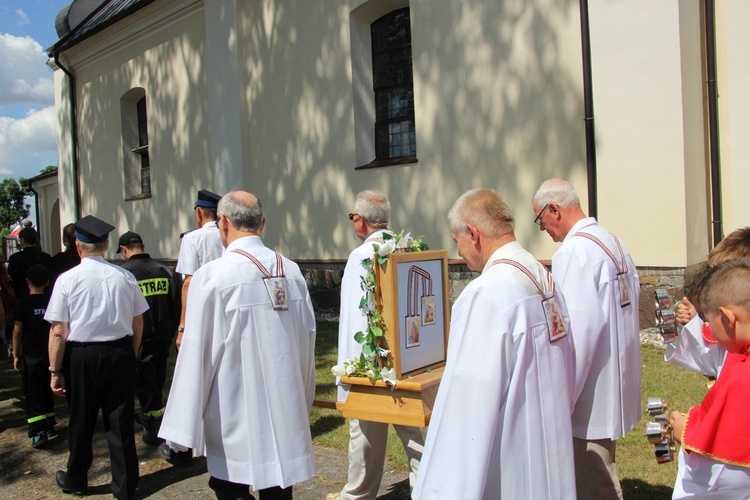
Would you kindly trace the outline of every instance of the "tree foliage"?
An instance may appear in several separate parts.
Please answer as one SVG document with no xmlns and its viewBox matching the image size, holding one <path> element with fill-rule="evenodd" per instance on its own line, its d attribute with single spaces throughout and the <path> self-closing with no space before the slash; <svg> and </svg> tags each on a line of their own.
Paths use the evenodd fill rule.
<svg viewBox="0 0 750 500">
<path fill-rule="evenodd" d="M 30 193 L 19 182 L 12 178 L 6 178 L 0 182 L 0 227 L 9 228 L 28 216 L 30 205 L 24 203 L 24 198 Z"/>
</svg>

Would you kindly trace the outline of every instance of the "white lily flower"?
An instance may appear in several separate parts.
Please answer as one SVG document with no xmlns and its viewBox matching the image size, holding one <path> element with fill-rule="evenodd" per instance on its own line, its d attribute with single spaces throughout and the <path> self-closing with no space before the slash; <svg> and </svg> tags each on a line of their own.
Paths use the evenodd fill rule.
<svg viewBox="0 0 750 500">
<path fill-rule="evenodd" d="M 390 354 L 391 351 L 387 349 L 383 349 L 378 347 L 377 350 L 378 356 L 381 357 L 385 358 L 386 357 Z"/>
<path fill-rule="evenodd" d="M 392 369 L 384 368 L 381 371 L 381 376 L 384 382 L 391 384 L 395 387 L 397 383 L 397 379 L 395 369 L 391 368 Z"/>
<path fill-rule="evenodd" d="M 382 257 L 386 256 L 394 252 L 396 248 L 396 243 L 392 238 L 379 247 L 378 254 Z"/>
<path fill-rule="evenodd" d="M 375 373 L 372 369 L 368 369 L 366 373 L 366 376 L 369 378 L 375 378 Z"/>
<path fill-rule="evenodd" d="M 347 373 L 346 369 L 344 365 L 335 365 L 335 366 L 331 368 L 331 371 L 334 376 L 339 377 L 347 375 Z"/>
<path fill-rule="evenodd" d="M 355 365 L 350 363 L 348 365 L 347 363 L 345 370 L 347 375 L 351 375 L 356 369 Z"/>
<path fill-rule="evenodd" d="M 408 233 L 401 238 L 400 238 L 398 242 L 396 243 L 396 247 L 400 249 L 404 249 L 409 247 L 411 243 L 412 239 L 410 235 L 410 233 Z"/>
</svg>

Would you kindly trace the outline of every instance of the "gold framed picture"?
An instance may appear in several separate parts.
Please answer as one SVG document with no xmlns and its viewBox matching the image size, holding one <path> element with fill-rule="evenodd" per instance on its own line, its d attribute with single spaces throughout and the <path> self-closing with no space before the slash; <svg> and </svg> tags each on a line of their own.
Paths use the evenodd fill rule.
<svg viewBox="0 0 750 500">
<path fill-rule="evenodd" d="M 376 301 L 386 327 L 384 334 L 386 348 L 391 351 L 389 357 L 398 379 L 418 374 L 445 365 L 449 326 L 449 293 L 447 250 L 429 250 L 421 252 L 390 253 L 387 263 L 379 264 L 375 258 L 375 271 L 377 279 Z"/>
</svg>

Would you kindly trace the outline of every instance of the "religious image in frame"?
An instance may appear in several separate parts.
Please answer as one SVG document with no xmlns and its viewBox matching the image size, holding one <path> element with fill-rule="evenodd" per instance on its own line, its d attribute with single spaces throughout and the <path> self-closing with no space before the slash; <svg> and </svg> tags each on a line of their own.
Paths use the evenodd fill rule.
<svg viewBox="0 0 750 500">
<path fill-rule="evenodd" d="M 435 299 L 434 295 L 422 297 L 422 325 L 431 325 L 435 324 Z"/>
<path fill-rule="evenodd" d="M 378 279 L 380 286 L 383 316 L 386 324 L 386 339 L 398 378 L 405 374 L 417 373 L 444 364 L 447 344 L 448 306 L 446 293 L 448 293 L 447 274 L 447 252 L 443 250 L 428 251 L 422 252 L 391 253 L 387 265 L 378 268 L 381 275 Z"/>
<path fill-rule="evenodd" d="M 420 345 L 419 339 L 420 331 L 420 324 L 419 317 L 406 317 L 406 327 L 405 331 L 406 335 L 405 344 L 406 348 L 416 347 Z"/>
</svg>

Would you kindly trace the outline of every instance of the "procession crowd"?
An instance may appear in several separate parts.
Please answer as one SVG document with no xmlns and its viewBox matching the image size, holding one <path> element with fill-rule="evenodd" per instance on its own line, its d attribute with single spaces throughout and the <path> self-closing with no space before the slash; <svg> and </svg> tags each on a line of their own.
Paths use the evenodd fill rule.
<svg viewBox="0 0 750 500">
<path fill-rule="evenodd" d="M 210 487 L 219 499 L 292 499 L 294 485 L 316 476 L 308 417 L 315 393 L 315 316 L 307 285 L 298 265 L 262 243 L 266 220 L 260 199 L 247 191 L 233 191 L 223 196 L 201 189 L 193 207 L 198 228 L 183 234 L 175 272 L 150 257 L 141 236 L 129 228 L 119 236 L 117 251 L 126 261 L 120 265 L 104 260 L 114 226 L 90 214 L 63 229 L 64 252 L 52 257 L 42 251 L 33 227 L 18 233 L 22 249 L 0 268 L 0 280 L 6 339 L 12 342 L 14 368 L 21 371 L 31 447 L 44 447 L 56 427 L 53 394 L 66 397 L 70 411 L 67 468 L 54 476 L 63 493 L 86 495 L 93 456 L 92 441 L 98 415 L 102 413 L 112 469 L 111 491 L 116 498 L 135 498 L 138 478 L 134 422 L 143 426 L 142 439 L 172 464 L 185 467 L 197 456 L 206 456 Z M 540 185 L 531 202 L 539 228 L 560 244 L 548 270 L 516 239 L 514 210 L 492 189 L 473 189 L 458 197 L 447 215 L 447 227 L 467 268 L 480 274 L 461 293 L 452 308 L 445 367 L 428 428 L 394 425 L 408 458 L 410 488 L 414 499 L 576 498 L 589 499 L 623 498 L 616 467 L 616 445 L 641 419 L 641 399 L 638 270 L 624 243 L 583 212 L 577 193 L 568 181 L 553 178 Z M 675 311 L 682 330 L 666 351 L 665 360 L 717 379 L 701 405 L 669 413 L 667 434 L 682 445 L 673 497 L 750 498 L 750 441 L 743 427 L 749 413 L 750 327 L 750 227 L 730 233 L 708 256 L 708 264 Z M 365 355 L 357 333 L 368 330 L 368 317 L 362 313 L 363 262 L 395 234 L 389 227 L 391 204 L 383 194 L 368 190 L 358 193 L 348 217 L 362 244 L 351 252 L 342 276 L 339 324 L 338 368 Z M 349 418 L 348 482 L 326 500 L 375 499 L 382 477 L 389 424 Z M 163 398 L 169 352 L 173 345 L 179 350 L 168 399 Z M 338 401 L 345 403 L 351 388 L 337 377 Z M 414 328 L 408 347 L 420 350 L 418 323 L 406 323 Z"/>
</svg>

